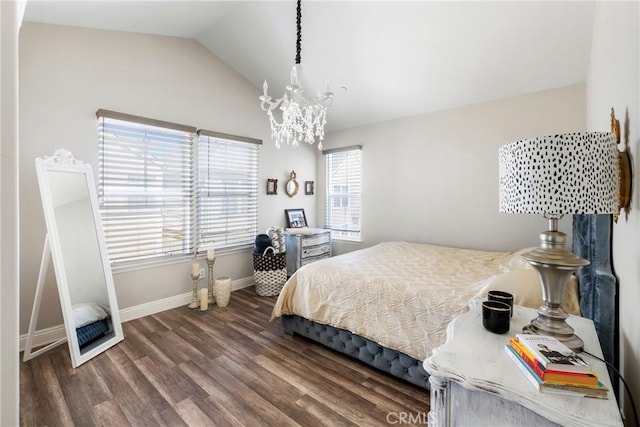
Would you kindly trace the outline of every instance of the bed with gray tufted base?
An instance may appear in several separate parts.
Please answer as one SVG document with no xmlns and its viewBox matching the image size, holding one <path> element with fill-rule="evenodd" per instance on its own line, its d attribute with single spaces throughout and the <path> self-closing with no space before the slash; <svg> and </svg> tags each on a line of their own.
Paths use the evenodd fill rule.
<svg viewBox="0 0 640 427">
<path fill-rule="evenodd" d="M 451 319 L 467 310 L 471 299 L 476 295 L 485 279 L 501 271 L 501 266 L 506 265 L 512 257 L 513 253 L 472 250 L 406 242 L 385 242 L 374 246 L 304 265 L 293 274 L 284 286 L 274 306 L 271 319 L 282 318 L 284 330 L 288 333 L 303 336 L 361 361 L 382 371 L 425 389 L 429 388 L 428 376 L 421 363 L 444 341 L 446 327 Z"/>
<path fill-rule="evenodd" d="M 339 352 L 355 358 L 379 370 L 390 374 L 422 388 L 429 389 L 428 375 L 423 367 L 422 362 L 399 351 L 387 348 L 349 331 L 322 324 L 294 315 L 283 315 L 282 320 L 283 326 L 286 333 L 292 335 L 296 334 L 310 339 Z"/>
<path fill-rule="evenodd" d="M 309 264 L 297 270 L 288 280 L 275 303 L 271 319 L 281 318 L 286 333 L 303 336 L 422 388 L 429 389 L 428 375 L 421 364 L 445 340 L 446 328 L 451 320 L 485 298 L 489 287 L 495 285 L 516 295 L 516 304 L 537 307 L 542 303 L 528 297 L 529 293 L 540 294 L 539 280 L 534 270 L 520 255 L 530 248 L 515 252 L 492 252 L 404 242 L 387 242 Z"/>
</svg>

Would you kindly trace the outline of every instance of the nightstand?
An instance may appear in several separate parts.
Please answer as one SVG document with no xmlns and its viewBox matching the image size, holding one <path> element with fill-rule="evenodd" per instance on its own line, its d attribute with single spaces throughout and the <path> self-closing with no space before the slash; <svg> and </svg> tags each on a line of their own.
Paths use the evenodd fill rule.
<svg viewBox="0 0 640 427">
<path fill-rule="evenodd" d="M 429 421 L 429 426 L 474 425 L 501 426 L 506 425 L 531 426 L 622 426 L 622 420 L 605 364 L 583 353 L 580 356 L 587 360 L 598 374 L 602 383 L 609 389 L 609 400 L 544 393 L 537 391 L 505 352 L 504 348 L 512 336 L 522 331 L 522 327 L 536 317 L 536 310 L 515 305 L 509 333 L 502 335 L 494 334 L 482 328 L 481 305 L 477 308 L 455 318 L 448 326 L 446 343 L 436 349 L 423 365 L 429 374 L 431 391 Z M 576 334 L 584 340 L 585 350 L 601 358 L 602 354 L 592 320 L 571 315 L 567 322 L 575 329 Z"/>
<path fill-rule="evenodd" d="M 299 234 L 296 234 L 295 229 L 289 229 L 285 235 L 287 270 L 288 276 L 291 276 L 296 270 L 302 266 L 316 261 L 322 259 L 329 258 L 332 252 L 331 247 L 331 231 L 326 229 L 307 229 L 301 230 Z"/>
</svg>

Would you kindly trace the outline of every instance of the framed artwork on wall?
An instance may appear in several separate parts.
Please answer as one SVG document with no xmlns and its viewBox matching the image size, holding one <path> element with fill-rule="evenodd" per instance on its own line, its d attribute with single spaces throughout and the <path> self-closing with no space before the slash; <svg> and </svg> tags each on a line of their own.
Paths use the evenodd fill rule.
<svg viewBox="0 0 640 427">
<path fill-rule="evenodd" d="M 313 195 L 314 193 L 314 181 L 305 181 L 305 195 Z"/>
<path fill-rule="evenodd" d="M 267 195 L 277 195 L 277 184 L 278 180 L 276 179 L 267 179 L 267 183 L 266 192 Z"/>
<path fill-rule="evenodd" d="M 287 222 L 287 228 L 302 228 L 308 226 L 304 209 L 299 208 L 297 209 L 285 209 L 285 214 Z"/>
</svg>

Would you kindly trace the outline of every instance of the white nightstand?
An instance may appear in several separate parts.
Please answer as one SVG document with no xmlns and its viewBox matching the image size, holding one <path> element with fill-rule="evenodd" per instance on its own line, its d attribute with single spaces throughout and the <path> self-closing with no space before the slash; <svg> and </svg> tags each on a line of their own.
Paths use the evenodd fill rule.
<svg viewBox="0 0 640 427">
<path fill-rule="evenodd" d="M 289 229 L 285 235 L 287 270 L 287 275 L 290 276 L 299 268 L 304 265 L 323 259 L 330 257 L 332 253 L 331 244 L 331 231 L 327 229 L 305 229 L 300 231 L 297 235 L 295 229 Z"/>
<path fill-rule="evenodd" d="M 538 392 L 504 351 L 504 347 L 510 339 L 535 317 L 536 313 L 533 309 L 515 306 L 510 331 L 502 336 L 483 329 L 480 306 L 454 319 L 447 328 L 447 339 L 444 345 L 435 349 L 432 355 L 424 363 L 424 368 L 430 375 L 431 394 L 429 420 L 429 426 L 471 425 L 478 426 L 546 426 L 551 425 L 574 426 L 622 426 L 622 420 L 605 364 L 585 354 L 580 355 L 591 363 L 601 380 L 610 390 L 608 400 L 586 398 Z M 570 315 L 568 322 L 585 342 L 585 350 L 597 356 L 603 357 L 592 320 Z"/>
</svg>

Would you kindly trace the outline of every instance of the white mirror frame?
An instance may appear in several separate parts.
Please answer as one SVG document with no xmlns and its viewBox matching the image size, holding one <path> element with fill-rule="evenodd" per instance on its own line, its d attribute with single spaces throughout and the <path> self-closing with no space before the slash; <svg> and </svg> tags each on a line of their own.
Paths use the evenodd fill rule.
<svg viewBox="0 0 640 427">
<path fill-rule="evenodd" d="M 77 160 L 66 150 L 60 149 L 55 152 L 54 157 L 36 158 L 36 169 L 40 188 L 47 231 L 40 272 L 24 356 L 25 361 L 63 342 L 64 338 L 36 352 L 30 353 L 42 295 L 42 290 L 50 253 L 53 260 L 55 273 L 72 365 L 75 368 L 123 340 L 123 334 L 115 290 L 100 218 L 96 188 L 95 183 L 90 165 Z M 65 172 L 83 175 L 86 180 L 92 216 L 91 220 L 95 228 L 99 254 L 102 263 L 101 267 L 104 275 L 113 331 L 110 337 L 82 353 L 78 342 L 72 308 L 72 300 L 70 296 L 67 269 L 63 257 L 58 225 L 55 218 L 51 187 L 49 176 L 50 171 Z"/>
</svg>

